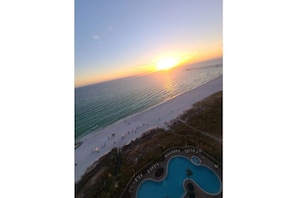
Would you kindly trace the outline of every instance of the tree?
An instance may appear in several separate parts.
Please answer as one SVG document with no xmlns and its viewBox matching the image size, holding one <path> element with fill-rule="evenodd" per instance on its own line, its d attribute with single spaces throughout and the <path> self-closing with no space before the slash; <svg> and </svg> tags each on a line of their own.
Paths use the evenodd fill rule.
<svg viewBox="0 0 297 198">
<path fill-rule="evenodd" d="M 191 169 L 186 169 L 186 174 L 189 178 L 192 174 L 193 176 L 193 173 Z"/>
<path fill-rule="evenodd" d="M 189 198 L 195 198 L 195 192 L 193 191 L 189 191 L 187 194 Z"/>
<path fill-rule="evenodd" d="M 188 189 L 187 194 L 189 198 L 195 198 L 194 186 L 189 182 L 187 185 Z"/>
</svg>

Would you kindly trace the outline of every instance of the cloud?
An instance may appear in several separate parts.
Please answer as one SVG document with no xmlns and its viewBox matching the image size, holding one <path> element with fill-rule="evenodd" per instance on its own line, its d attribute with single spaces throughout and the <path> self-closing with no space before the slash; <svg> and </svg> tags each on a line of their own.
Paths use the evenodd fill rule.
<svg viewBox="0 0 297 198">
<path fill-rule="evenodd" d="M 99 40 L 100 38 L 101 37 L 97 35 L 93 35 L 93 39 L 95 40 Z"/>
</svg>

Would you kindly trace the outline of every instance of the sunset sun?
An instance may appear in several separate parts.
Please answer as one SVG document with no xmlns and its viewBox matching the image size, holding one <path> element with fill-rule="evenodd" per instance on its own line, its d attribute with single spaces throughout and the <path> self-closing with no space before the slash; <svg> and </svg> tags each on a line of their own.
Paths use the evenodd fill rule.
<svg viewBox="0 0 297 198">
<path fill-rule="evenodd" d="M 158 61 L 156 66 L 157 70 L 166 70 L 170 69 L 174 67 L 178 64 L 178 60 L 175 58 L 171 57 L 169 58 L 165 58 Z"/>
</svg>

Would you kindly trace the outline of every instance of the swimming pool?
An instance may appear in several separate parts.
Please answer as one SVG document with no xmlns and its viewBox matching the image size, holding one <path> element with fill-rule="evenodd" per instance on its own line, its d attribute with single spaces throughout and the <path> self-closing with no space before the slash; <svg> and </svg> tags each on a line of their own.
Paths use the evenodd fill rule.
<svg viewBox="0 0 297 198">
<path fill-rule="evenodd" d="M 167 173 L 166 177 L 160 181 L 155 181 L 151 179 L 147 179 L 142 182 L 138 188 L 136 195 L 137 198 L 149 198 L 153 197 L 158 198 L 171 197 L 169 198 L 177 197 L 175 198 L 183 197 L 186 192 L 183 186 L 184 179 L 191 179 L 199 186 L 201 190 L 208 194 L 215 195 L 221 193 L 221 182 L 217 174 L 212 170 L 208 167 L 204 165 L 195 165 L 188 159 L 182 156 L 175 156 L 168 161 Z M 186 170 L 191 169 L 193 175 L 187 176 Z"/>
<path fill-rule="evenodd" d="M 199 159 L 200 158 L 194 155 L 191 157 L 192 164 L 193 163 L 195 165 L 199 165 L 201 162 L 201 160 Z"/>
</svg>

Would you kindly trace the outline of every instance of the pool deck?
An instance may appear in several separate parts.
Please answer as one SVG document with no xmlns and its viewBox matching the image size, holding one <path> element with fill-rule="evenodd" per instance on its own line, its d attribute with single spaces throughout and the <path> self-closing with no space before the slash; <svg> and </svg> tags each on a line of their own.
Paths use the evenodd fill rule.
<svg viewBox="0 0 297 198">
<path fill-rule="evenodd" d="M 166 175 L 167 171 L 167 166 L 168 162 L 172 157 L 180 155 L 187 157 L 190 161 L 193 155 L 199 157 L 201 161 L 200 165 L 205 165 L 212 169 L 219 177 L 221 181 L 221 192 L 216 195 L 212 195 L 208 194 L 203 191 L 196 185 L 188 179 L 184 181 L 184 188 L 187 189 L 186 185 L 189 181 L 193 184 L 196 197 L 207 198 L 222 198 L 222 187 L 223 189 L 222 180 L 222 170 L 221 166 L 215 168 L 215 163 L 208 158 L 201 150 L 196 147 L 192 146 L 185 147 L 177 147 L 171 148 L 167 150 L 161 155 L 159 160 L 153 163 L 147 165 L 136 173 L 129 183 L 126 190 L 130 196 L 130 197 L 135 198 L 136 196 L 137 190 L 140 185 L 144 180 L 149 179 L 159 181 L 163 179 Z M 155 174 L 156 170 L 161 167 L 164 168 L 164 173 L 160 177 L 156 177 Z M 184 198 L 188 198 L 185 195 Z M 125 195 L 121 197 L 126 197 Z"/>
</svg>

